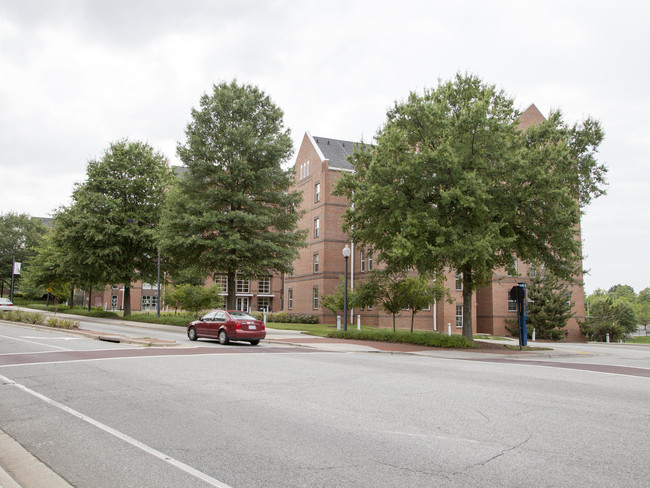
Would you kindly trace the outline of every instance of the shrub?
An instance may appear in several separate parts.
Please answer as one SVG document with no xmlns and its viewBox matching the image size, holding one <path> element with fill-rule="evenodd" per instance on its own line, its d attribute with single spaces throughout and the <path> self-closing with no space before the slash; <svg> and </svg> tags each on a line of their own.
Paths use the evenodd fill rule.
<svg viewBox="0 0 650 488">
<path fill-rule="evenodd" d="M 143 313 L 144 314 L 133 314 L 128 317 L 128 321 L 132 321 L 148 323 L 156 323 L 184 327 L 188 325 L 191 321 L 196 320 L 194 316 L 186 314 L 164 313 L 158 318 L 156 315 Z"/>
<path fill-rule="evenodd" d="M 98 308 L 92 308 L 91 311 L 85 311 L 84 315 L 91 317 L 102 318 L 120 318 L 119 314 L 113 311 L 105 310 L 100 307 Z"/>
<path fill-rule="evenodd" d="M 37 312 L 25 312 L 23 314 L 21 322 L 38 325 L 44 324 L 45 320 L 45 316 Z"/>
<path fill-rule="evenodd" d="M 399 330 L 395 332 L 388 329 L 383 329 L 367 330 L 357 331 L 334 331 L 329 333 L 327 337 L 338 338 L 376 341 L 398 343 L 405 343 L 433 347 L 458 348 L 476 348 L 475 344 L 461 335 L 455 334 L 450 336 L 445 334 L 433 332 L 427 332 L 411 333 L 408 331 Z"/>
<path fill-rule="evenodd" d="M 50 327 L 66 329 L 79 328 L 79 323 L 77 320 L 63 319 L 51 316 L 47 317 L 46 325 Z"/>
<path fill-rule="evenodd" d="M 24 314 L 24 312 L 17 310 L 13 310 L 8 312 L 3 312 L 0 316 L 3 319 L 8 321 L 19 322 L 23 322 L 22 318 Z"/>
<path fill-rule="evenodd" d="M 282 323 L 309 324 L 318 324 L 318 315 L 312 314 L 291 314 L 284 312 L 267 312 L 267 322 Z M 250 314 L 259 320 L 263 320 L 264 313 L 260 312 L 253 312 Z"/>
</svg>

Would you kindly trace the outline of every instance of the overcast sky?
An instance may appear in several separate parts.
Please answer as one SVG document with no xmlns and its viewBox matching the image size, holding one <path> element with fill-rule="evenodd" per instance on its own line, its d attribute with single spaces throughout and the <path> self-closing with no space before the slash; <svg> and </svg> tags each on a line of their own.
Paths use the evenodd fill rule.
<svg viewBox="0 0 650 488">
<path fill-rule="evenodd" d="M 154 0 L 0 0 L 0 214 L 12 211 L 39 216 L 50 216 L 57 207 L 69 204 L 73 184 L 84 180 L 87 161 L 101 157 L 110 142 L 126 137 L 146 141 L 177 165 L 176 144 L 184 139 L 184 129 L 202 94 L 211 90 L 213 83 L 234 80 L 259 86 L 283 109 L 296 146 L 304 134 L 370 142 L 393 102 L 462 72 L 472 73 L 510 93 L 522 111 L 534 102 L 544 115 L 559 107 L 571 124 L 590 115 L 601 121 L 606 134 L 599 157 L 609 167 L 609 193 L 591 204 L 582 220 L 587 292 L 621 283 L 632 285 L 637 292 L 650 285 L 650 196 L 650 98 L 648 94 L 650 37 L 647 30 L 650 3 L 638 1 L 602 1 L 446 0 L 356 1 Z"/>
</svg>

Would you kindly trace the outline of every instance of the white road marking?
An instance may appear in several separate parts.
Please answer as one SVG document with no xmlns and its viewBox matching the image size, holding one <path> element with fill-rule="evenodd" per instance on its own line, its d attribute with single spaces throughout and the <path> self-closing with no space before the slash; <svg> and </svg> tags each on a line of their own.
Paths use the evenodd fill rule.
<svg viewBox="0 0 650 488">
<path fill-rule="evenodd" d="M 14 386 L 19 389 L 34 396 L 35 397 L 100 429 L 137 448 L 213 486 L 217 488 L 231 488 L 230 486 L 215 479 L 202 472 L 167 455 L 125 434 L 62 404 L 8 378 L 0 375 L 0 382 L 6 385 Z"/>
<path fill-rule="evenodd" d="M 21 336 L 21 338 L 26 339 L 37 339 L 50 340 L 54 340 L 71 341 L 82 340 L 82 338 L 76 337 L 56 337 L 34 336 Z"/>
<path fill-rule="evenodd" d="M 30 340 L 23 339 L 16 337 L 15 337 L 0 335 L 0 337 L 8 339 L 13 340 L 24 342 L 32 344 L 36 344 L 42 346 L 49 347 L 61 350 L 70 351 L 70 349 L 40 342 L 28 341 Z"/>
</svg>

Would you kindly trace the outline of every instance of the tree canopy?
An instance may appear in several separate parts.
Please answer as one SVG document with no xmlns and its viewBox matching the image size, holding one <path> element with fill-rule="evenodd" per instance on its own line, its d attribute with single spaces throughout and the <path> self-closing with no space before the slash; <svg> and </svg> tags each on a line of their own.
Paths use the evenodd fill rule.
<svg viewBox="0 0 650 488">
<path fill-rule="evenodd" d="M 159 226 L 164 195 L 170 184 L 171 174 L 166 158 L 146 143 L 130 141 L 124 139 L 111 144 L 101 159 L 89 161 L 87 168 L 87 179 L 74 188 L 71 206 L 60 209 L 55 216 L 54 244 L 58 250 L 58 259 L 63 260 L 62 267 L 74 286 L 85 287 L 96 284 L 124 283 L 125 289 L 124 315 L 130 314 L 130 284 L 136 280 L 156 280 L 158 246 L 155 227 Z"/>
<path fill-rule="evenodd" d="M 527 297 L 530 302 L 527 308 L 528 329 L 534 328 L 538 338 L 543 339 L 559 340 L 564 338 L 564 330 L 569 320 L 574 314 L 572 310 L 571 292 L 567 283 L 558 279 L 550 273 L 537 273 L 531 280 L 527 288 Z"/>
<path fill-rule="evenodd" d="M 497 268 L 513 269 L 514 257 L 543 264 L 560 279 L 569 279 L 579 271 L 581 256 L 579 235 L 580 207 L 604 192 L 605 167 L 597 163 L 594 155 L 603 136 L 599 123 L 591 119 L 572 127 L 567 126 L 559 112 L 552 113 L 548 120 L 525 131 L 519 130 L 519 113 L 514 107 L 514 101 L 503 92 L 474 76 L 459 74 L 452 80 L 422 94 L 411 93 L 406 101 L 397 103 L 388 111 L 386 124 L 379 130 L 374 146 L 363 146 L 352 155 L 355 173 L 341 175 L 335 193 L 347 196 L 353 204 L 345 211 L 344 228 L 354 241 L 367 244 L 379 252 L 378 258 L 389 270 L 402 271 L 414 268 L 423 273 L 439 273 L 445 269 L 457 270 L 463 277 L 463 335 L 472 339 L 472 297 L 475 289 L 487 283 Z"/>
<path fill-rule="evenodd" d="M 11 284 L 12 264 L 14 261 L 26 264 L 34 256 L 41 239 L 46 232 L 46 229 L 41 219 L 31 217 L 25 214 L 20 214 L 14 212 L 10 212 L 0 215 L 0 286 L 3 290 Z"/>
<path fill-rule="evenodd" d="M 177 269 L 192 268 L 207 276 L 223 273 L 227 275 L 228 287 L 227 308 L 235 308 L 236 276 L 259 277 L 276 272 L 290 272 L 299 246 L 304 245 L 305 232 L 296 229 L 299 215 L 295 210 L 301 199 L 301 193 L 288 191 L 293 181 L 292 172 L 281 167 L 293 153 L 289 130 L 284 128 L 282 111 L 259 88 L 234 82 L 213 85 L 213 91 L 200 97 L 200 109 L 193 109 L 186 130 L 186 142 L 178 145 L 178 154 L 188 171 L 179 178 L 168 196 L 162 230 L 162 248 Z"/>
</svg>

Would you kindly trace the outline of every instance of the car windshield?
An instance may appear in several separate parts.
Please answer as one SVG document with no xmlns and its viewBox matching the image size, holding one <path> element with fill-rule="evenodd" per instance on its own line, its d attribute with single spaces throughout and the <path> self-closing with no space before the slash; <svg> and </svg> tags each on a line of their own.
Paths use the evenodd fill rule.
<svg viewBox="0 0 650 488">
<path fill-rule="evenodd" d="M 243 312 L 229 312 L 232 317 L 236 319 L 251 320 L 256 320 L 256 319 L 247 313 Z"/>
</svg>

